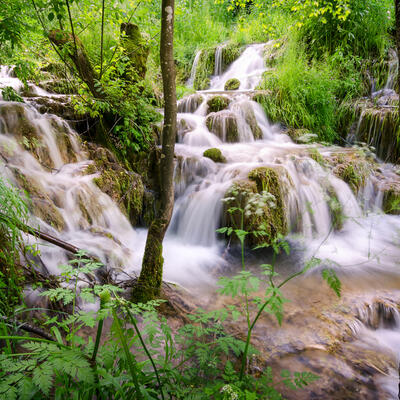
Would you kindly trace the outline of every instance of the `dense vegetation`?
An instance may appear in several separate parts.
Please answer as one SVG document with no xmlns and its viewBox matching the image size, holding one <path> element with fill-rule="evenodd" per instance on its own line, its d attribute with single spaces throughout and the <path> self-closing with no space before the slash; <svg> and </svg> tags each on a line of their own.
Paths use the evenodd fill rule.
<svg viewBox="0 0 400 400">
<path fill-rule="evenodd" d="M 261 315 L 268 312 L 281 323 L 285 299 L 280 289 L 289 281 L 322 262 L 312 256 L 303 269 L 280 282 L 274 265 L 277 255 L 290 250 L 283 236 L 272 237 L 265 226 L 247 230 L 243 223 L 245 213 L 258 216 L 257 203 L 276 209 L 277 197 L 263 189 L 260 193 L 250 193 L 234 187 L 232 197 L 225 199 L 230 213 L 242 222 L 219 229 L 219 233 L 234 237 L 240 248 L 242 271 L 233 277 L 220 279 L 220 295 L 235 298 L 238 305 L 211 312 L 199 311 L 188 316 L 188 322 L 174 331 L 167 323 L 168 306 L 165 300 L 155 300 L 145 303 L 127 300 L 119 287 L 113 284 L 99 285 L 95 282 L 100 263 L 88 254 L 79 251 L 62 270 L 62 276 L 51 281 L 35 273 L 36 246 L 25 246 L 23 232 L 30 233 L 28 211 L 29 198 L 6 181 L 0 180 L 0 343 L 0 398 L 15 399 L 71 398 L 76 399 L 255 399 L 259 398 L 280 399 L 277 383 L 299 390 L 319 378 L 311 373 L 283 371 L 277 374 L 269 368 L 257 376 L 250 373 L 252 333 Z M 203 50 L 202 73 L 194 85 L 205 85 L 213 71 L 215 46 L 226 42 L 226 60 L 234 61 L 247 43 L 274 41 L 265 61 L 268 67 L 258 88 L 265 93 L 257 98 L 271 120 L 292 128 L 317 134 L 320 141 L 338 143 L 354 117 L 348 109 L 348 103 L 371 92 L 368 71 L 374 70 L 378 88 L 382 88 L 388 74 L 387 61 L 393 42 L 394 19 L 392 0 L 305 0 L 177 0 L 175 7 L 175 63 L 177 70 L 177 96 L 181 97 L 194 90 L 186 87 L 196 53 Z M 51 76 L 57 78 L 59 93 L 72 93 L 75 113 L 88 116 L 91 126 L 87 136 L 114 151 L 127 168 L 132 168 L 139 154 L 153 150 L 159 142 L 158 122 L 162 119 L 156 108 L 164 106 L 159 49 L 161 20 L 160 2 L 148 0 L 95 1 L 91 0 L 11 0 L 0 3 L 0 65 L 16 65 L 15 73 L 27 85 L 28 81 L 40 82 Z M 253 238 L 258 248 L 267 247 L 271 252 L 273 262 L 261 266 L 261 278 L 246 268 L 245 247 Z M 28 309 L 24 306 L 23 285 L 27 276 L 34 277 L 43 297 L 49 300 L 50 309 Z M 323 277 L 339 297 L 341 286 L 335 272 L 329 268 L 322 271 Z M 239 339 L 229 331 L 229 325 L 242 315 L 246 318 L 246 330 Z M 219 149 L 208 149 L 204 156 L 226 162 Z M 98 304 L 98 311 L 82 311 L 77 303 Z M 21 100 L 12 92 L 3 94 L 5 100 Z M 33 326 L 21 324 L 25 319 L 32 319 Z M 250 197 L 245 205 L 236 199 Z M 264 296 L 252 298 L 261 291 Z"/>
</svg>

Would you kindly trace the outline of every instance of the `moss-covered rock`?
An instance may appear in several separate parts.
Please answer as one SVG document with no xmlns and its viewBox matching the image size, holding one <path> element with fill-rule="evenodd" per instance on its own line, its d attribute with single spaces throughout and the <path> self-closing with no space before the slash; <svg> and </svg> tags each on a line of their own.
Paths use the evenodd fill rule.
<svg viewBox="0 0 400 400">
<path fill-rule="evenodd" d="M 330 212 L 331 219 L 333 228 L 336 230 L 338 230 L 342 229 L 344 221 L 344 217 L 343 208 L 338 198 L 336 193 L 330 185 L 327 189 L 328 201 L 328 205 Z"/>
<path fill-rule="evenodd" d="M 316 142 L 318 141 L 318 135 L 311 132 L 310 130 L 302 128 L 295 128 L 289 127 L 284 133 L 288 135 L 293 141 L 294 142 L 300 144 L 304 144 Z"/>
<path fill-rule="evenodd" d="M 215 52 L 214 47 L 210 49 L 205 49 L 201 51 L 198 62 L 193 84 L 193 88 L 196 90 L 204 90 L 208 88 L 210 84 L 210 80 L 209 77 L 213 74 L 215 65 Z"/>
<path fill-rule="evenodd" d="M 226 158 L 223 155 L 220 149 L 216 148 L 211 148 L 204 151 L 203 156 L 208 158 L 214 161 L 215 162 L 224 163 L 226 162 Z"/>
<path fill-rule="evenodd" d="M 224 96 L 212 96 L 207 102 L 208 107 L 208 111 L 209 113 L 214 112 L 218 112 L 228 108 L 230 103 L 230 101 L 228 97 Z"/>
<path fill-rule="evenodd" d="M 141 34 L 138 26 L 132 23 L 123 23 L 121 26 L 121 43 L 124 49 L 124 54 L 128 57 L 130 64 L 128 69 L 126 78 L 127 78 L 134 82 L 138 81 L 138 79 L 143 80 L 146 74 L 147 68 L 146 64 L 150 49 L 148 38 Z"/>
<path fill-rule="evenodd" d="M 58 231 L 64 230 L 65 226 L 65 222 L 60 212 L 39 181 L 33 179 L 14 168 L 14 176 L 17 180 L 18 186 L 25 190 L 29 196 L 30 201 L 28 201 L 28 205 L 32 214 L 39 218 L 46 223 Z"/>
<path fill-rule="evenodd" d="M 224 110 L 217 113 L 210 113 L 206 120 L 206 124 L 210 132 L 211 132 L 218 136 L 223 142 L 228 142 L 233 143 L 239 141 L 239 136 L 238 125 L 236 115 L 232 112 L 228 110 Z"/>
<path fill-rule="evenodd" d="M 232 90 L 236 90 L 239 89 L 240 85 L 240 81 L 238 79 L 234 78 L 232 78 L 227 81 L 224 86 L 224 90 L 228 91 Z"/>
<path fill-rule="evenodd" d="M 318 150 L 317 148 L 309 148 L 308 151 L 308 156 L 323 167 L 325 166 L 325 162 L 324 158 Z"/>
<path fill-rule="evenodd" d="M 253 107 L 252 107 L 251 103 L 246 101 L 247 102 L 241 102 L 239 106 L 240 108 L 240 112 L 243 116 L 246 122 L 249 126 L 253 134 L 253 136 L 255 140 L 262 139 L 263 137 L 263 133 L 257 122 Z"/>
<path fill-rule="evenodd" d="M 239 58 L 243 50 L 243 47 L 236 43 L 232 42 L 229 42 L 223 46 L 222 49 L 222 71 L 226 70 L 228 66 L 238 58 Z"/>
<path fill-rule="evenodd" d="M 329 157 L 325 157 L 326 164 L 330 166 L 332 169 L 333 174 L 347 183 L 355 194 L 357 194 L 361 188 L 365 185 L 367 178 L 376 172 L 377 165 L 374 160 L 370 160 L 364 152 L 360 150 L 352 150 L 350 151 L 339 152 L 330 154 Z"/>
<path fill-rule="evenodd" d="M 270 244 L 279 234 L 286 235 L 288 231 L 284 201 L 285 188 L 281 179 L 281 174 L 287 175 L 286 170 L 282 167 L 260 167 L 253 170 L 249 174 L 249 180 L 242 180 L 234 182 L 227 192 L 225 197 L 233 199 L 225 204 L 224 222 L 228 226 L 240 227 L 241 212 L 235 211 L 228 216 L 226 211 L 232 207 L 239 207 L 245 210 L 250 201 L 254 202 L 254 196 L 267 192 L 273 196 L 273 205 L 268 203 L 263 204 L 259 203 L 257 211 L 245 213 L 243 224 L 243 229 L 248 232 L 256 232 L 261 230 L 265 233 L 263 235 L 250 233 L 247 237 L 247 244 L 253 246 L 262 243 Z"/>
<path fill-rule="evenodd" d="M 92 144 L 87 145 L 90 157 L 95 162 L 87 168 L 86 173 L 99 173 L 98 177 L 94 178 L 94 183 L 116 203 L 124 214 L 128 217 L 133 225 L 137 224 L 142 213 L 143 205 L 144 187 L 140 175 L 126 169 L 120 164 L 112 153 L 108 149 Z"/>
<path fill-rule="evenodd" d="M 400 182 L 393 182 L 384 188 L 383 202 L 382 207 L 384 212 L 388 214 L 400 215 Z"/>
</svg>

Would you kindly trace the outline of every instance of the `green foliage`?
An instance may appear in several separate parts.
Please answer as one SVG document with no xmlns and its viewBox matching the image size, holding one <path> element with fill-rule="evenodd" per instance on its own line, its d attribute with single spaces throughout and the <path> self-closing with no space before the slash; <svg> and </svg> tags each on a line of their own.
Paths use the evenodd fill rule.
<svg viewBox="0 0 400 400">
<path fill-rule="evenodd" d="M 18 221 L 25 223 L 28 218 L 28 208 L 19 191 L 8 182 L 0 178 L 0 315 L 4 315 L 9 316 L 13 314 L 15 307 L 21 303 L 22 299 L 22 277 L 17 266 L 21 255 L 24 250 L 23 239 L 20 231 L 18 227 Z"/>
<path fill-rule="evenodd" d="M 11 87 L 6 87 L 1 90 L 3 100 L 7 101 L 24 102 L 23 98 Z"/>
</svg>

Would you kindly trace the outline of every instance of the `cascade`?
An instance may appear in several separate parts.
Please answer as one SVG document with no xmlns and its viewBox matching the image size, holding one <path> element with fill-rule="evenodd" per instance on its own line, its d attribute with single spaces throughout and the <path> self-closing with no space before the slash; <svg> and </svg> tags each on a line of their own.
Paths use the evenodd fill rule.
<svg viewBox="0 0 400 400">
<path fill-rule="evenodd" d="M 266 44 L 250 45 L 222 74 L 220 50 L 209 90 L 195 93 L 181 100 L 178 105 L 178 126 L 174 177 L 176 201 L 172 219 L 164 244 L 164 278 L 197 289 L 202 285 L 214 285 L 213 273 L 228 266 L 224 253 L 226 244 L 215 233 L 224 222 L 224 205 L 222 200 L 234 182 L 252 184 L 248 178 L 264 167 L 278 177 L 282 206 L 282 222 L 294 247 L 305 248 L 292 267 L 297 268 L 309 256 L 329 260 L 329 264 L 354 281 L 370 275 L 379 280 L 377 273 L 396 273 L 400 250 L 397 239 L 400 228 L 400 217 L 396 215 L 383 215 L 382 210 L 385 195 L 381 180 L 373 177 L 363 180 L 356 188 L 346 183 L 334 169 L 340 172 L 341 164 L 326 165 L 324 160 L 340 159 L 352 155 L 351 151 L 334 146 L 294 144 L 278 125 L 271 124 L 260 105 L 251 99 L 265 69 L 263 57 Z M 100 175 L 89 168 L 93 163 L 90 153 L 66 122 L 52 115 L 39 113 L 32 105 L 0 101 L 0 175 L 32 193 L 31 223 L 99 257 L 116 277 L 121 280 L 139 271 L 146 238 L 146 230 L 132 227 L 116 203 L 93 182 Z M 57 274 L 59 264 L 68 260 L 63 250 L 41 245 L 41 263 L 51 274 Z M 22 88 L 10 69 L 0 67 L 0 87 L 9 86 L 20 92 Z M 354 335 L 364 338 L 371 329 L 369 316 L 358 319 L 364 329 L 354 329 Z M 209 148 L 219 148 L 226 162 L 217 162 L 203 155 Z M 241 81 L 238 92 L 224 92 L 224 84 L 233 77 Z M 381 165 L 382 180 L 396 178 L 390 166 Z M 201 52 L 197 52 L 188 85 L 192 85 Z M 343 221 L 334 228 L 336 215 L 332 203 L 334 199 Z M 383 327 L 393 332 L 398 326 L 397 313 L 392 325 Z"/>
<path fill-rule="evenodd" d="M 196 53 L 192 67 L 191 72 L 191 74 L 188 81 L 187 82 L 187 86 L 189 87 L 193 87 L 193 85 L 196 74 L 197 67 L 202 53 L 202 51 L 201 50 Z"/>
</svg>

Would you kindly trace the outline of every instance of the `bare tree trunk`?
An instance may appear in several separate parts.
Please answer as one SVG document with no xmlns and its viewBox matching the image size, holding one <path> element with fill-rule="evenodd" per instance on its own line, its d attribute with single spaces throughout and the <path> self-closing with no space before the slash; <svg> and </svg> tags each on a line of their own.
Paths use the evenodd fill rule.
<svg viewBox="0 0 400 400">
<path fill-rule="evenodd" d="M 162 281 L 163 258 L 162 255 L 162 245 L 165 234 L 171 220 L 174 202 L 173 172 L 174 164 L 174 150 L 176 134 L 176 117 L 177 111 L 176 88 L 175 84 L 176 74 L 173 52 L 174 14 L 174 0 L 162 0 L 162 12 L 160 48 L 160 54 L 165 105 L 164 116 L 164 124 L 162 138 L 161 173 L 161 202 L 159 211 L 154 221 L 152 222 L 148 232 L 145 250 L 142 263 L 142 268 L 137 287 L 134 296 L 137 300 L 145 301 L 153 298 L 159 295 Z"/>
</svg>

